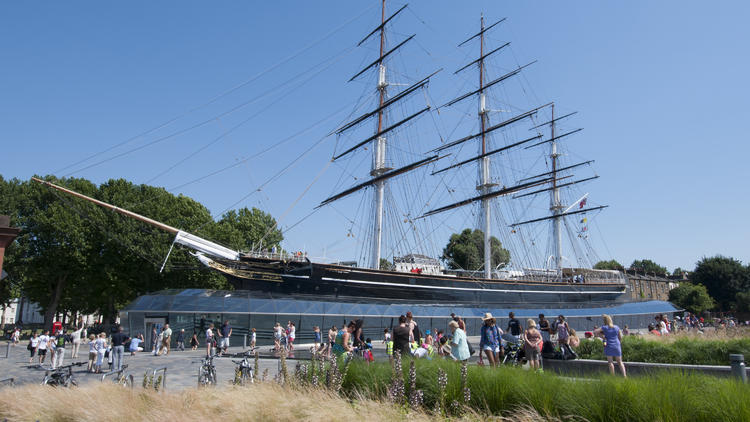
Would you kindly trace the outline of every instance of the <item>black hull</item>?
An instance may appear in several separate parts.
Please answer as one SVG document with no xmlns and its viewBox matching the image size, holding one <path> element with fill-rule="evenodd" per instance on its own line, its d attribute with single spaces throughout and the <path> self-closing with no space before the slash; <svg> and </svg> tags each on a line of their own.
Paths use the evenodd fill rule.
<svg viewBox="0 0 750 422">
<path fill-rule="evenodd" d="M 553 282 L 522 282 L 510 280 L 472 280 L 464 278 L 380 271 L 333 265 L 297 262 L 283 262 L 253 258 L 240 261 L 224 261 L 213 267 L 226 274 L 236 289 L 250 291 L 279 298 L 284 297 L 312 300 L 386 304 L 398 303 L 448 305 L 495 308 L 507 307 L 518 308 L 577 308 L 614 306 L 629 301 L 625 285 L 618 283 L 576 284 Z"/>
</svg>

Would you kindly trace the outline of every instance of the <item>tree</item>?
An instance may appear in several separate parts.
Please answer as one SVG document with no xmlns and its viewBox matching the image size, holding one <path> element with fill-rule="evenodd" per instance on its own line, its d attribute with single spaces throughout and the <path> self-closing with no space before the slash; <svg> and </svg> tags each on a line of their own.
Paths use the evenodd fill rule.
<svg viewBox="0 0 750 422">
<path fill-rule="evenodd" d="M 701 259 L 696 265 L 695 269 L 691 275 L 691 281 L 697 284 L 701 284 L 705 286 L 709 294 L 716 300 L 719 307 L 723 310 L 729 310 L 735 308 L 738 304 L 738 294 L 744 292 L 750 291 L 750 270 L 739 261 L 731 258 L 718 255 L 714 257 Z"/>
<path fill-rule="evenodd" d="M 697 284 L 682 282 L 679 286 L 669 291 L 669 300 L 679 307 L 695 314 L 699 314 L 707 310 L 711 309 L 715 306 L 715 302 L 709 294 L 705 286 Z"/>
<path fill-rule="evenodd" d="M 385 258 L 380 258 L 379 267 L 380 271 L 381 270 L 389 271 L 393 269 L 393 265 L 390 261 Z"/>
<path fill-rule="evenodd" d="M 673 276 L 684 276 L 682 275 L 688 272 L 679 267 L 678 267 L 674 269 L 672 273 Z"/>
<path fill-rule="evenodd" d="M 473 271 L 481 269 L 484 264 L 484 236 L 483 232 L 477 229 L 473 230 L 467 228 L 459 234 L 456 233 L 452 234 L 448 243 L 444 249 L 442 258 L 451 269 L 463 269 Z M 495 236 L 490 237 L 491 259 L 492 268 L 502 267 L 508 264 L 510 260 L 510 252 L 502 247 L 501 243 Z"/>
<path fill-rule="evenodd" d="M 630 267 L 631 270 L 635 270 L 639 272 L 648 273 L 652 273 L 663 276 L 669 273 L 666 268 L 657 264 L 651 260 L 645 259 L 643 260 L 634 260 Z"/>
<path fill-rule="evenodd" d="M 613 270 L 624 271 L 624 267 L 616 260 L 613 259 L 608 261 L 600 261 L 596 263 L 593 267 L 594 269 L 603 270 Z"/>
<path fill-rule="evenodd" d="M 277 226 L 277 222 L 271 215 L 256 208 L 243 208 L 238 210 L 233 210 L 226 212 L 213 228 L 208 228 L 205 232 L 209 234 L 212 239 L 236 250 L 248 250 L 260 248 L 269 249 L 280 246 L 283 236 L 282 232 Z"/>
</svg>

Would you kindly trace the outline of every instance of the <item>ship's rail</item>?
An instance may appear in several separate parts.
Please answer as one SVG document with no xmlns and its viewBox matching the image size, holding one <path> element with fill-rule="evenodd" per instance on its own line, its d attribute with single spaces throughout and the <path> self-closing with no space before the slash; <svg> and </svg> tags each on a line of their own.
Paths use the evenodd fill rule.
<svg viewBox="0 0 750 422">
<path fill-rule="evenodd" d="M 307 252 L 298 251 L 294 252 L 283 251 L 279 252 L 267 251 L 245 251 L 241 253 L 242 257 L 266 259 L 275 260 L 287 261 L 306 262 L 308 258 Z"/>
<path fill-rule="evenodd" d="M 603 283 L 620 284 L 627 284 L 627 280 L 624 274 L 618 271 L 597 270 L 589 269 L 565 269 L 562 274 L 555 271 L 543 270 L 526 269 L 515 271 L 495 271 L 492 279 L 508 280 L 528 282 L 549 282 L 577 284 L 599 284 Z M 449 275 L 484 279 L 484 271 L 448 270 L 444 272 Z"/>
</svg>

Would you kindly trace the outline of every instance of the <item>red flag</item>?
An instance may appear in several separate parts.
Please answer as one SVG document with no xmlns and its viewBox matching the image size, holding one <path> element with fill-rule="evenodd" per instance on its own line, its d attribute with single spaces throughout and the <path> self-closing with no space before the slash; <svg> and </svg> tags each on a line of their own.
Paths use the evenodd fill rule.
<svg viewBox="0 0 750 422">
<path fill-rule="evenodd" d="M 579 209 L 581 209 L 586 205 L 587 199 L 588 198 L 584 198 L 580 201 L 579 205 Z"/>
</svg>

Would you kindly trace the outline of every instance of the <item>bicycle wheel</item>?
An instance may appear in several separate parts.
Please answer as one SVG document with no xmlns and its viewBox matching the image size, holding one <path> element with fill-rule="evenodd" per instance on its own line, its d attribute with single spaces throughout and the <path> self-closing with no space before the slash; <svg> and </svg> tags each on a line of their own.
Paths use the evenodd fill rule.
<svg viewBox="0 0 750 422">
<path fill-rule="evenodd" d="M 71 377 L 66 384 L 66 387 L 77 387 L 78 385 L 78 383 L 76 379 Z"/>
<path fill-rule="evenodd" d="M 198 385 L 199 387 L 207 385 L 209 381 L 208 379 L 208 375 L 206 370 L 203 366 L 199 368 L 198 381 Z"/>
<path fill-rule="evenodd" d="M 209 383 L 212 385 L 216 385 L 217 381 L 216 377 L 216 373 L 215 368 L 214 369 L 213 367 L 209 369 Z"/>
</svg>

